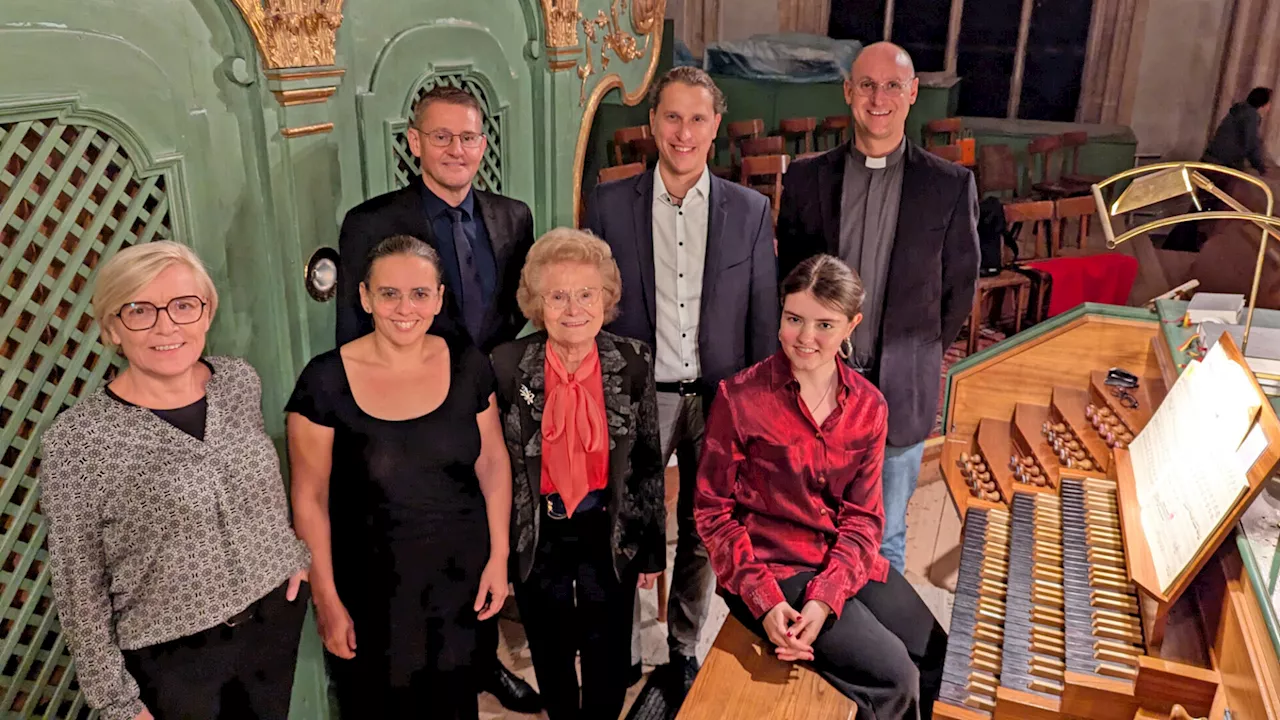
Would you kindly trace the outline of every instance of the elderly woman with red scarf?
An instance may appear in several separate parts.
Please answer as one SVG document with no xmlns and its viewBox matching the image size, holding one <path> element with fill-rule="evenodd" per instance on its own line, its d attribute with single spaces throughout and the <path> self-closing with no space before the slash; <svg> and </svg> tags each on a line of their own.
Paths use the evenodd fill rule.
<svg viewBox="0 0 1280 720">
<path fill-rule="evenodd" d="M 650 588 L 665 567 L 665 520 L 664 489 L 651 351 L 645 344 L 602 331 L 602 325 L 615 315 L 621 289 L 619 271 L 607 244 L 588 233 L 561 227 L 542 236 L 529 251 L 517 291 L 518 306 L 539 332 L 495 348 L 492 356 L 505 435 L 513 470 L 512 569 L 517 602 L 529 641 L 536 678 L 550 719 L 617 718 L 623 706 L 630 660 L 633 607 L 636 587 Z M 581 698 L 574 658 L 580 651 L 582 663 Z"/>
</svg>

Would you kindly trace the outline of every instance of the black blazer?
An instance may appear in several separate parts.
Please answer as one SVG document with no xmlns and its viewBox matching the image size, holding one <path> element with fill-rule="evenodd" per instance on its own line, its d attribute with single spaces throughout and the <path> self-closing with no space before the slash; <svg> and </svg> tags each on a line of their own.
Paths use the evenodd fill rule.
<svg viewBox="0 0 1280 720">
<path fill-rule="evenodd" d="M 367 200 L 349 211 L 342 224 L 339 240 L 336 340 L 338 347 L 372 331 L 372 320 L 360 305 L 359 287 L 364 275 L 369 254 L 380 241 L 395 234 L 411 235 L 437 247 L 437 242 L 423 206 L 420 177 L 415 177 L 408 186 Z M 485 320 L 485 337 L 472 340 L 485 351 L 514 337 L 526 324 L 514 298 L 526 255 L 534 240 L 533 220 L 529 207 L 519 200 L 475 189 L 475 202 L 492 244 L 497 268 L 496 297 Z M 454 288 L 447 288 L 444 308 L 432 325 L 431 332 L 442 336 L 467 334 Z"/>
<path fill-rule="evenodd" d="M 709 395 L 714 393 L 719 381 L 773 354 L 777 348 L 779 312 L 772 218 L 768 199 L 764 195 L 714 176 L 710 178 L 708 233 L 704 263 L 698 345 L 702 376 Z M 587 227 L 610 245 L 622 275 L 622 295 L 618 317 L 607 327 L 611 332 L 656 346 L 655 266 L 652 229 L 653 171 L 641 175 L 596 186 L 587 204 Z"/>
<path fill-rule="evenodd" d="M 879 356 L 867 377 L 877 384 L 888 404 L 888 445 L 898 447 L 910 446 L 928 437 L 936 420 L 943 352 L 954 342 L 971 309 L 978 271 L 977 194 L 972 173 L 966 167 L 938 158 L 908 140 L 898 221 L 888 272 L 880 333 Z M 849 153 L 847 144 L 813 158 L 794 162 L 785 174 L 778 228 L 779 269 L 783 277 L 804 259 L 823 252 L 838 256 L 843 173 Z"/>
<path fill-rule="evenodd" d="M 652 354 L 645 344 L 601 331 L 596 340 L 601 365 L 605 406 L 610 438 L 608 472 L 609 507 L 614 568 L 618 578 L 662 571 L 666 564 L 664 464 L 661 457 L 656 398 L 652 372 Z M 522 583 L 529 577 L 538 543 L 540 521 L 542 441 L 541 426 L 545 401 L 545 374 L 546 332 L 539 332 L 497 347 L 491 356 L 498 387 L 497 394 L 513 476 L 512 537 L 512 571 Z"/>
</svg>

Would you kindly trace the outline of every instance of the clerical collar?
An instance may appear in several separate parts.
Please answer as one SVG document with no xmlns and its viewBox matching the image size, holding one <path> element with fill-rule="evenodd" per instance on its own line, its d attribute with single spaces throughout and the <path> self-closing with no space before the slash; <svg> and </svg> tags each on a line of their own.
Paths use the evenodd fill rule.
<svg viewBox="0 0 1280 720">
<path fill-rule="evenodd" d="M 867 156 L 857 149 L 853 143 L 849 144 L 851 158 L 868 169 L 879 170 L 898 163 L 901 159 L 905 151 L 906 143 L 905 136 L 897 148 L 886 156 L 880 157 L 871 157 Z"/>
</svg>

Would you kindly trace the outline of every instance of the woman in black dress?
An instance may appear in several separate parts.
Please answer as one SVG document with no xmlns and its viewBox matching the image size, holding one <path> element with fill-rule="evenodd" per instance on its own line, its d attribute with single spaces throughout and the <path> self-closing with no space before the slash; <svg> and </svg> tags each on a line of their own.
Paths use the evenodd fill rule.
<svg viewBox="0 0 1280 720">
<path fill-rule="evenodd" d="M 374 332 L 313 359 L 303 371 L 287 407 L 296 530 L 313 552 L 311 575 L 319 628 L 329 654 L 342 717 L 475 719 L 478 715 L 475 683 L 470 670 L 477 622 L 495 615 L 507 595 L 511 472 L 493 392 L 494 380 L 488 359 L 468 342 L 426 334 L 442 303 L 438 255 L 425 242 L 406 236 L 392 236 L 374 248 L 360 292 L 363 308 L 373 316 Z"/>
</svg>

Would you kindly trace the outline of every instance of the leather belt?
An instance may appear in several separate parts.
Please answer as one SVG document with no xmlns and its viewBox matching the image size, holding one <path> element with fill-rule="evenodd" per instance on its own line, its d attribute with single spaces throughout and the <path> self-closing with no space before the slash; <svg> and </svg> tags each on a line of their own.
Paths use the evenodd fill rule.
<svg viewBox="0 0 1280 720">
<path fill-rule="evenodd" d="M 287 586 L 287 582 L 273 590 L 267 595 L 253 602 L 245 609 L 223 621 L 223 624 L 232 628 L 246 623 L 256 618 L 259 607 L 265 600 L 275 593 L 279 593 L 283 596 Z"/>
<path fill-rule="evenodd" d="M 585 512 L 603 509 L 607 506 L 608 493 L 604 489 L 588 492 L 576 507 L 574 512 L 575 516 Z M 568 518 L 567 510 L 559 493 L 553 493 L 543 496 L 543 505 L 548 518 L 555 520 L 563 520 Z"/>
<path fill-rule="evenodd" d="M 705 384 L 702 379 L 693 379 L 695 380 L 672 382 L 655 382 L 657 392 L 674 393 L 683 396 L 694 396 L 704 394 Z"/>
<path fill-rule="evenodd" d="M 224 621 L 225 625 L 233 628 L 237 626 L 248 622 L 252 620 L 256 617 L 256 610 L 260 601 L 256 601 L 244 610 L 232 616 Z"/>
</svg>

